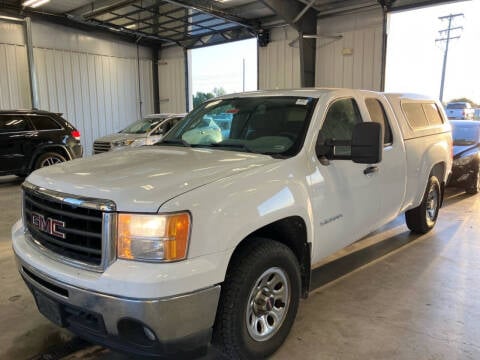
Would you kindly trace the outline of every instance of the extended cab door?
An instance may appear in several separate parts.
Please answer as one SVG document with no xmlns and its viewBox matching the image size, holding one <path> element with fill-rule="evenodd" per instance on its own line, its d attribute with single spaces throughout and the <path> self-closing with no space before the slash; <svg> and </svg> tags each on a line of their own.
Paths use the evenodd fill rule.
<svg viewBox="0 0 480 360">
<path fill-rule="evenodd" d="M 378 169 L 376 181 L 378 181 L 378 194 L 377 199 L 380 204 L 380 213 L 378 226 L 379 226 L 391 220 L 397 216 L 404 201 L 406 189 L 406 153 L 399 126 L 394 114 L 389 104 L 386 99 L 374 93 L 368 93 L 363 100 L 363 105 L 365 105 L 370 120 L 381 124 L 384 130 L 384 135 L 382 161 L 377 165 Z"/>
<path fill-rule="evenodd" d="M 356 124 L 364 121 L 356 100 L 352 97 L 338 98 L 330 103 L 317 138 L 317 146 L 325 148 L 325 156 L 315 155 L 316 164 L 319 174 L 315 176 L 317 184 L 312 186 L 312 203 L 314 210 L 315 228 L 314 261 L 322 258 L 344 247 L 372 231 L 377 223 L 380 215 L 380 199 L 382 195 L 379 189 L 379 182 L 378 164 L 361 164 L 355 163 L 350 159 L 351 153 L 351 147 L 347 145 L 343 146 L 335 146 L 333 154 L 328 143 L 332 140 L 349 142 L 352 138 L 353 129 Z"/>
</svg>

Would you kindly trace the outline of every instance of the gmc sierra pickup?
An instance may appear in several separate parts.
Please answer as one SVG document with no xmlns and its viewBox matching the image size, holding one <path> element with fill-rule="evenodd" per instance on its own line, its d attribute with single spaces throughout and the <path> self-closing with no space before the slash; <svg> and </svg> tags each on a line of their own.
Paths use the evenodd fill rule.
<svg viewBox="0 0 480 360">
<path fill-rule="evenodd" d="M 300 298 L 308 296 L 311 270 L 323 259 L 405 212 L 407 226 L 414 232 L 426 233 L 435 225 L 452 162 L 451 130 L 441 105 L 436 101 L 419 95 L 389 94 L 347 89 L 301 89 L 285 91 L 264 91 L 226 96 L 208 101 L 191 112 L 156 145 L 100 155 L 40 169 L 29 176 L 23 185 L 23 216 L 12 228 L 13 246 L 20 273 L 33 295 L 40 312 L 53 322 L 97 343 L 141 355 L 176 354 L 205 349 L 209 342 L 231 359 L 254 359 L 269 356 L 283 343 L 294 321 Z M 215 125 L 215 118 L 228 119 L 229 124 Z"/>
</svg>

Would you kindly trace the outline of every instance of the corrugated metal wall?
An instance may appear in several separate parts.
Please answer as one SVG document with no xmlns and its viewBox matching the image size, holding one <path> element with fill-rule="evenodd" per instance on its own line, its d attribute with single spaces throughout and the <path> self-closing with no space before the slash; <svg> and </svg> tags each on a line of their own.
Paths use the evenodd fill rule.
<svg viewBox="0 0 480 360">
<path fill-rule="evenodd" d="M 128 124 L 145 115 L 153 112 L 153 96 L 152 63 L 149 50 L 145 48 L 140 48 L 140 77 L 138 70 L 136 45 L 123 42 L 107 37 L 94 36 L 73 29 L 35 21 L 33 28 L 34 53 L 41 109 L 65 113 L 66 118 L 81 131 L 85 154 L 92 154 L 93 141 L 97 138 L 120 130 Z M 141 92 L 139 92 L 139 77 Z"/>
<path fill-rule="evenodd" d="M 381 9 L 372 11 L 318 20 L 317 33 L 326 36 L 317 40 L 316 65 L 316 87 L 342 87 L 368 89 L 377 91 L 381 90 L 383 28 L 383 15 Z M 341 35 L 340 39 L 333 38 Z"/>
<path fill-rule="evenodd" d="M 298 34 L 295 30 L 288 28 L 280 28 L 278 29 L 272 29 L 270 36 L 272 41 L 265 47 L 259 47 L 258 53 L 259 59 L 259 66 L 258 75 L 259 89 L 279 89 L 296 88 L 300 87 L 300 58 L 298 42 L 290 43 L 297 38 Z"/>
<path fill-rule="evenodd" d="M 9 23 L 0 21 L 0 109 L 8 109 L 31 108 L 29 89 L 28 68 L 26 50 L 24 45 L 23 30 L 22 25 Z"/>
<path fill-rule="evenodd" d="M 153 112 L 152 77 L 152 63 L 148 60 L 141 60 L 140 71 L 143 96 L 139 97 L 138 74 L 137 60 L 133 59 L 60 50 L 35 48 L 34 53 L 39 91 L 40 108 L 61 113 L 81 131 L 86 154 L 91 154 L 93 141 L 100 136 L 116 132 L 140 117 L 140 98 L 142 102 L 142 116 Z"/>
<path fill-rule="evenodd" d="M 149 50 L 145 48 L 140 48 L 140 77 L 138 70 L 136 46 L 108 38 L 94 37 L 86 33 L 56 25 L 33 22 L 33 33 L 34 55 L 39 93 L 40 109 L 64 113 L 65 118 L 80 130 L 86 156 L 92 154 L 92 143 L 96 138 L 119 130 L 140 117 L 140 105 L 142 115 L 153 113 L 153 94 L 152 63 Z M 17 24 L 14 32 L 9 23 L 10 35 L 0 35 L 0 109 L 30 107 L 28 71 L 25 46 L 16 44 L 9 44 L 8 40 L 13 39 L 18 43 L 23 41 L 23 28 Z"/>
<path fill-rule="evenodd" d="M 159 85 L 160 107 L 160 112 L 183 113 L 186 111 L 185 75 L 185 65 L 184 52 L 182 48 L 175 46 L 161 49 L 158 67 L 159 67 Z"/>
</svg>

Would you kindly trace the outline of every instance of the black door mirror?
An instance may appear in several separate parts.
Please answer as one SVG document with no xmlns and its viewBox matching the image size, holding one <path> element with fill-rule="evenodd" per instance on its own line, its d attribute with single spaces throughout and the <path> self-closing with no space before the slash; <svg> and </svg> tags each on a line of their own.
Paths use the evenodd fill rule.
<svg viewBox="0 0 480 360">
<path fill-rule="evenodd" d="M 379 123 L 371 122 L 361 123 L 355 125 L 353 132 L 351 147 L 351 155 L 353 162 L 364 164 L 373 164 L 378 163 L 382 160 L 383 139 L 382 128 Z"/>
</svg>

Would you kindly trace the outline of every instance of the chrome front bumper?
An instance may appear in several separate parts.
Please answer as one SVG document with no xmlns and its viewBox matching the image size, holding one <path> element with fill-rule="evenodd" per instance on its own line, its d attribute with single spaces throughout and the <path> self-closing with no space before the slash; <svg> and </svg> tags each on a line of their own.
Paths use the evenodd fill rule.
<svg viewBox="0 0 480 360">
<path fill-rule="evenodd" d="M 141 355 L 171 354 L 176 352 L 194 350 L 206 346 L 210 339 L 220 293 L 219 285 L 191 293 L 168 298 L 150 299 L 141 299 L 123 298 L 90 291 L 57 281 L 37 271 L 26 264 L 17 255 L 17 262 L 20 273 L 34 296 L 40 311 L 52 321 L 91 341 L 117 349 Z"/>
</svg>

